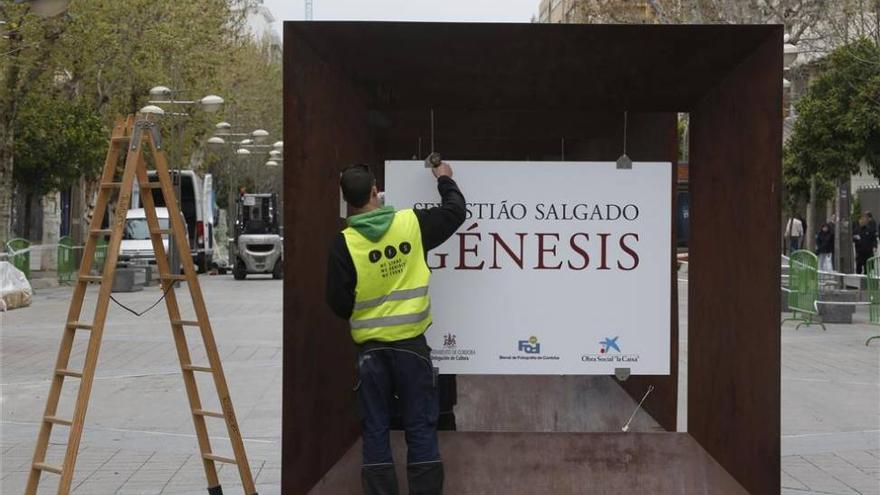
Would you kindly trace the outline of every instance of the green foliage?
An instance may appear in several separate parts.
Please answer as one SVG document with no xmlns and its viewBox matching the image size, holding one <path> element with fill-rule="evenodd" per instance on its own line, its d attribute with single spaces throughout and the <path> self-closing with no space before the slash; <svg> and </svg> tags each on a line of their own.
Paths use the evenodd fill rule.
<svg viewBox="0 0 880 495">
<path fill-rule="evenodd" d="M 880 78 L 880 49 L 875 42 L 869 39 L 862 39 L 833 51 L 822 63 L 820 75 L 813 81 L 805 95 L 796 106 L 799 117 L 795 124 L 793 133 L 786 147 L 786 161 L 798 165 L 787 170 L 807 177 L 818 174 L 831 179 L 842 178 L 858 171 L 860 161 L 864 159 L 875 176 L 880 176 Z"/>
<path fill-rule="evenodd" d="M 810 202 L 811 175 L 797 159 L 790 147 L 786 146 L 783 151 L 783 182 L 785 193 L 785 206 L 793 211 L 799 203 Z M 835 185 L 834 180 L 820 173 L 812 174 L 816 182 L 816 194 L 815 201 L 820 203 L 832 199 L 835 193 Z"/>
<path fill-rule="evenodd" d="M 32 96 L 21 103 L 17 120 L 16 138 L 13 149 L 16 157 L 14 178 L 28 193 L 40 195 L 68 188 L 81 177 L 94 180 L 99 174 L 106 151 L 106 134 L 101 121 L 88 106 L 79 102 Z"/>
<path fill-rule="evenodd" d="M 281 67 L 279 54 L 253 40 L 245 30 L 246 12 L 257 0 L 73 0 L 66 15 L 44 20 L 30 13 L 26 4 L 13 4 L 0 0 L 0 19 L 7 20 L 12 34 L 0 39 L 0 74 L 0 151 L 11 150 L 0 154 L 0 173 L 12 169 L 14 179 L 35 190 L 43 187 L 31 180 L 35 153 L 44 162 L 65 161 L 64 155 L 55 158 L 16 141 L 35 135 L 56 134 L 61 112 L 51 112 L 51 105 L 69 109 L 69 101 L 75 100 L 90 126 L 95 117 L 109 130 L 117 117 L 132 113 L 148 103 L 150 87 L 161 85 L 180 91 L 176 100 L 196 100 L 210 93 L 222 96 L 227 102 L 221 114 L 207 114 L 196 105 L 160 105 L 168 112 L 161 123 L 167 154 L 172 166 L 192 167 L 206 171 L 215 169 L 219 174 L 214 185 L 227 189 L 224 172 L 232 170 L 230 156 L 205 155 L 205 140 L 219 120 L 228 120 L 246 132 L 259 127 L 269 130 L 272 142 L 281 139 Z M 255 176 L 277 186 L 279 179 L 267 180 L 263 157 L 237 167 L 240 176 Z M 47 122 L 41 131 L 35 113 L 51 114 L 55 122 Z M 55 178 L 68 177 L 66 168 L 55 174 Z M 44 189 L 58 188 L 58 183 L 49 181 Z M 106 151 L 107 132 L 99 149 Z M 171 112 L 189 114 L 172 117 Z"/>
</svg>

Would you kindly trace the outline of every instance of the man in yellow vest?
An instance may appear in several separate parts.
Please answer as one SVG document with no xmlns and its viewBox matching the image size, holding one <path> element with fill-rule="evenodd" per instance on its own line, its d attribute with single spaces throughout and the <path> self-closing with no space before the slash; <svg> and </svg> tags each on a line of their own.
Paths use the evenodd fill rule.
<svg viewBox="0 0 880 495">
<path fill-rule="evenodd" d="M 452 177 L 452 169 L 447 163 L 432 168 L 442 200 L 440 206 L 423 210 L 396 210 L 390 206 L 381 206 L 374 176 L 368 166 L 359 164 L 346 168 L 340 176 L 341 193 L 354 214 L 347 219 L 348 227 L 339 235 L 330 252 L 327 279 L 327 301 L 334 313 L 350 322 L 351 335 L 358 348 L 358 405 L 361 417 L 363 442 L 362 482 L 365 495 L 398 495 L 398 489 L 389 438 L 392 399 L 398 396 L 407 444 L 407 475 L 410 495 L 441 495 L 443 483 L 443 470 L 436 433 L 439 412 L 437 382 L 424 333 L 431 324 L 431 305 L 428 293 L 430 273 L 426 260 L 427 252 L 445 242 L 465 220 L 465 200 Z"/>
</svg>

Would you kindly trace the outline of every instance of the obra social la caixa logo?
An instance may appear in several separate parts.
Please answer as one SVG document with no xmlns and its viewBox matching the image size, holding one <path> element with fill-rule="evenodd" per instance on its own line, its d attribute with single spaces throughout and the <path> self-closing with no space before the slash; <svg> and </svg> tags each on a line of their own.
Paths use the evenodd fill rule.
<svg viewBox="0 0 880 495">
<path fill-rule="evenodd" d="M 598 354 L 588 354 L 582 355 L 581 360 L 584 362 L 636 362 L 640 359 L 638 354 L 624 354 L 621 349 L 621 344 L 618 342 L 620 338 L 618 335 L 614 337 L 606 337 L 602 340 L 598 342 L 600 346 Z"/>
</svg>

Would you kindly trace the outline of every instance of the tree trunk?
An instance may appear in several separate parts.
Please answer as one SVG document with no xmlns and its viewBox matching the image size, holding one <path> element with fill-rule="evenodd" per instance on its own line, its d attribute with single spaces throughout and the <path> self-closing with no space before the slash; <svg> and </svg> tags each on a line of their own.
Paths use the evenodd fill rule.
<svg viewBox="0 0 880 495">
<path fill-rule="evenodd" d="M 13 156 L 12 149 L 13 137 L 11 128 L 3 129 L 2 136 L 2 141 L 0 141 L 0 244 L 3 244 L 13 237 L 12 228 L 13 190 L 14 186 L 13 177 Z"/>
<path fill-rule="evenodd" d="M 816 180 L 813 176 L 810 181 L 809 201 L 807 205 L 805 230 L 804 249 L 812 251 L 815 251 L 816 216 L 817 205 L 816 202 Z"/>
<path fill-rule="evenodd" d="M 44 195 L 41 199 L 41 203 L 43 215 L 42 228 L 42 236 L 41 243 L 45 246 L 51 246 L 57 244 L 60 239 L 61 217 L 61 192 L 54 192 Z M 41 256 L 40 269 L 46 271 L 55 271 L 57 268 L 57 249 L 48 248 L 39 252 L 39 256 Z"/>
<path fill-rule="evenodd" d="M 26 192 L 25 196 L 24 209 L 24 219 L 22 237 L 30 242 L 31 238 L 31 228 L 32 212 L 33 192 Z"/>
<path fill-rule="evenodd" d="M 837 220 L 835 223 L 836 230 L 835 237 L 835 257 L 837 260 L 837 271 L 844 273 L 853 273 L 854 269 L 853 260 L 853 250 L 852 233 L 850 213 L 850 180 L 848 176 L 847 178 L 837 180 L 836 189 L 836 202 Z"/>
</svg>

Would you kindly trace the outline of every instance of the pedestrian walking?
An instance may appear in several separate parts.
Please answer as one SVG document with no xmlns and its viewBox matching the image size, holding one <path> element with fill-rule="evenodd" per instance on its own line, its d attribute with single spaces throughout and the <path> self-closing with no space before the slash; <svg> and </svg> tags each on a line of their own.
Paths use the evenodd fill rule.
<svg viewBox="0 0 880 495">
<path fill-rule="evenodd" d="M 854 231 L 853 238 L 856 254 L 856 273 L 862 274 L 865 273 L 865 267 L 868 259 L 872 257 L 877 244 L 877 239 L 876 232 L 870 229 L 867 215 L 863 214 L 858 218 L 858 223 Z"/>
<path fill-rule="evenodd" d="M 816 235 L 816 253 L 818 257 L 820 271 L 833 272 L 834 235 L 834 231 L 829 223 L 824 223 Z"/>
<path fill-rule="evenodd" d="M 789 255 L 795 251 L 799 250 L 801 246 L 801 240 L 804 234 L 804 224 L 797 216 L 792 215 L 789 219 L 786 225 L 785 236 L 789 241 L 789 249 L 788 253 Z"/>
<path fill-rule="evenodd" d="M 443 163 L 432 168 L 441 198 L 441 206 L 422 210 L 396 210 L 391 206 L 380 206 L 375 177 L 367 165 L 351 165 L 339 176 L 342 194 L 354 214 L 347 219 L 348 227 L 337 237 L 329 256 L 327 276 L 327 302 L 336 315 L 349 321 L 352 337 L 357 347 L 358 383 L 356 387 L 363 441 L 362 485 L 365 495 L 397 495 L 398 488 L 389 436 L 393 397 L 399 398 L 407 445 L 407 475 L 410 495 L 441 495 L 444 475 L 436 431 L 439 413 L 437 381 L 424 333 L 432 323 L 428 291 L 431 274 L 426 261 L 427 252 L 445 242 L 465 220 L 465 200 L 452 176 L 452 167 Z"/>
</svg>

